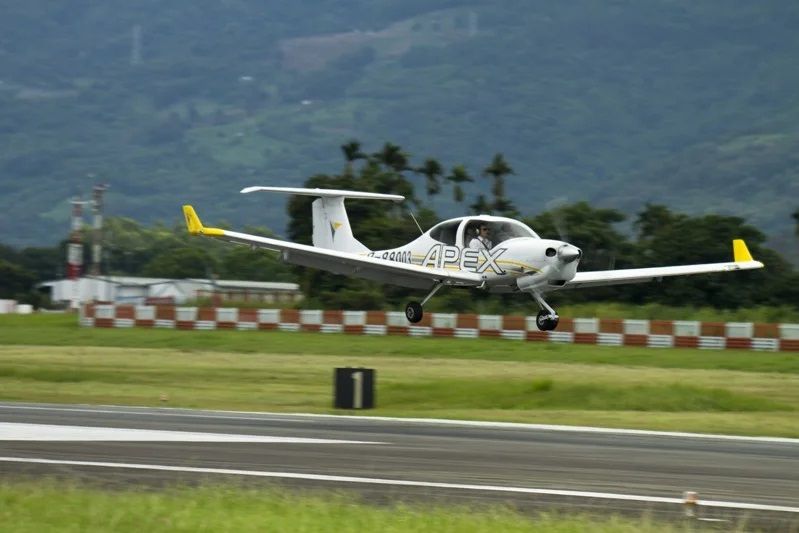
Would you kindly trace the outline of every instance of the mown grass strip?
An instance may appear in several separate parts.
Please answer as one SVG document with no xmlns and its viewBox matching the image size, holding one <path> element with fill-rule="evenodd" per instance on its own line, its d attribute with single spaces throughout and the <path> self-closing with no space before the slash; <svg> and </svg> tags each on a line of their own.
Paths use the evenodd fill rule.
<svg viewBox="0 0 799 533">
<path fill-rule="evenodd" d="M 799 354 L 727 350 L 662 349 L 650 348 L 589 346 L 494 339 L 461 339 L 392 337 L 290 332 L 237 331 L 184 331 L 153 329 L 117 329 L 79 328 L 75 315 L 48 315 L 16 316 L 0 316 L 0 345 L 101 346 L 140 348 L 172 348 L 187 351 L 212 351 L 246 353 L 269 353 L 367 356 L 397 356 L 413 358 L 448 358 L 473 360 L 561 362 L 610 365 L 697 369 L 720 369 L 756 372 L 799 373 Z"/>
<path fill-rule="evenodd" d="M 477 409 L 549 409 L 617 411 L 701 412 L 739 412 L 794 411 L 790 405 L 755 396 L 733 392 L 726 389 L 691 386 L 677 383 L 623 386 L 617 384 L 560 382 L 549 379 L 522 380 L 510 378 L 506 380 L 442 379 L 435 382 L 421 384 L 408 382 L 385 387 L 381 392 L 397 408 L 413 408 L 454 406 Z"/>
<path fill-rule="evenodd" d="M 483 532 L 487 531 L 576 533 L 586 531 L 598 532 L 661 532 L 698 530 L 684 525 L 657 522 L 646 516 L 637 519 L 579 514 L 560 515 L 553 513 L 538 513 L 528 517 L 506 506 L 494 505 L 477 508 L 461 506 L 442 506 L 401 503 L 377 507 L 364 504 L 351 494 L 323 492 L 292 492 L 275 488 L 248 488 L 232 485 L 208 485 L 197 487 L 175 487 L 157 491 L 118 490 L 106 491 L 53 481 L 2 481 L 0 485 L 0 519 L 5 531 L 22 533 L 48 531 L 113 532 L 204 531 L 285 531 L 298 532 L 345 531 L 378 531 L 386 533 L 415 533 L 419 531 Z"/>
<path fill-rule="evenodd" d="M 756 435 L 799 437 L 799 375 L 787 374 L 540 362 L 463 360 L 451 358 L 421 360 L 395 356 L 307 355 L 260 353 L 256 354 L 129 348 L 0 346 L 0 399 L 13 401 L 162 406 L 256 411 L 337 413 L 332 407 L 333 369 L 338 366 L 368 367 L 377 369 L 377 407 L 362 414 L 389 416 L 491 420 Z"/>
</svg>

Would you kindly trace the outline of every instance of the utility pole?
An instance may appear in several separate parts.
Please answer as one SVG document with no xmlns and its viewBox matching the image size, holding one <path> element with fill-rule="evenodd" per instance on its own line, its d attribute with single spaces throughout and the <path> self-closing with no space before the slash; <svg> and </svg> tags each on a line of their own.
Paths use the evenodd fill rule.
<svg viewBox="0 0 799 533">
<path fill-rule="evenodd" d="M 92 263 L 90 273 L 94 276 L 99 276 L 101 272 L 102 242 L 103 212 L 103 193 L 108 189 L 108 185 L 98 184 L 93 187 L 93 198 L 92 203 L 93 217 L 92 250 Z"/>
<path fill-rule="evenodd" d="M 67 276 L 72 282 L 72 295 L 70 308 L 74 310 L 78 308 L 80 304 L 80 278 L 82 273 L 83 259 L 83 241 L 81 232 L 83 224 L 83 206 L 88 202 L 81 200 L 81 197 L 76 197 L 71 200 L 72 207 L 71 228 L 69 240 L 67 247 Z"/>
</svg>

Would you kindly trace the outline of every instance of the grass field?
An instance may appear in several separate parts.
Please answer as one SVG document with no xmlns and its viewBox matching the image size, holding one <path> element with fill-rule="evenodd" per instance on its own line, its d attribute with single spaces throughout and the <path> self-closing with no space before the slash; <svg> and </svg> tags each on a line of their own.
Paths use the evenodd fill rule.
<svg viewBox="0 0 799 533">
<path fill-rule="evenodd" d="M 799 358 L 798 354 L 601 347 L 482 339 L 430 339 L 277 332 L 195 331 L 78 328 L 76 316 L 46 315 L 38 316 L 0 316 L 0 400 L 41 402 L 163 406 L 262 411 L 331 413 L 333 367 L 362 366 L 377 369 L 377 408 L 363 414 L 390 416 L 510 421 L 740 434 L 799 437 Z M 542 513 L 530 516 L 502 506 L 368 505 L 349 493 L 313 492 L 219 484 L 151 490 L 109 490 L 55 480 L 33 481 L 4 478 L 0 483 L 0 522 L 5 530 L 19 532 L 60 531 L 389 531 L 481 531 L 611 532 L 697 531 L 696 523 L 664 524 L 645 516 L 637 519 L 579 514 L 562 515 Z"/>
<path fill-rule="evenodd" d="M 38 533 L 44 531 L 116 532 L 165 531 L 231 531 L 352 532 L 369 531 L 389 533 L 428 531 L 448 531 L 461 533 L 490 531 L 575 533 L 582 532 L 649 532 L 698 531 L 692 527 L 656 522 L 646 517 L 636 520 L 616 517 L 542 513 L 529 517 L 506 507 L 495 506 L 480 508 L 457 506 L 438 507 L 403 504 L 381 507 L 366 505 L 346 494 L 285 492 L 277 489 L 253 489 L 221 485 L 175 488 L 159 491 L 105 491 L 54 482 L 4 482 L 0 483 L 0 520 L 5 531 Z"/>
<path fill-rule="evenodd" d="M 799 358 L 797 354 L 599 347 L 477 339 L 424 339 L 397 337 L 366 337 L 331 334 L 265 332 L 80 329 L 71 316 L 0 317 L 0 400 L 215 408 L 241 410 L 332 413 L 332 368 L 339 366 L 364 366 L 378 370 L 377 408 L 367 412 L 374 415 L 492 420 L 799 437 Z"/>
<path fill-rule="evenodd" d="M 360 336 L 291 332 L 233 331 L 186 331 L 162 329 L 110 329 L 78 327 L 75 315 L 54 314 L 50 315 L 0 315 L 0 345 L 97 346 L 143 348 L 170 348 L 187 352 L 198 351 L 242 353 L 266 353 L 367 356 L 374 355 L 429 359 L 434 358 L 497 361 L 548 362 L 695 369 L 716 369 L 799 374 L 799 354 L 784 352 L 762 352 L 727 350 L 659 349 L 628 347 L 608 347 L 491 339 L 412 338 L 397 336 Z"/>
</svg>

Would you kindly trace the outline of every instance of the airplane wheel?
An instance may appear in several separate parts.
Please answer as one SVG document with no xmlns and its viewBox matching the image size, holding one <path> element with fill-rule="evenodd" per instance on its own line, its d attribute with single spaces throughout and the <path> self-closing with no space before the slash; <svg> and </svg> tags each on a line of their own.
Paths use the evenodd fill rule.
<svg viewBox="0 0 799 533">
<path fill-rule="evenodd" d="M 405 314 L 408 321 L 412 323 L 417 323 L 422 320 L 423 314 L 422 306 L 417 302 L 413 301 L 408 303 L 405 309 Z"/>
<path fill-rule="evenodd" d="M 539 330 L 544 331 L 549 331 L 553 330 L 557 327 L 559 319 L 557 318 L 551 318 L 549 314 L 546 310 L 540 310 L 536 317 L 536 324 Z"/>
<path fill-rule="evenodd" d="M 549 313 L 543 309 L 538 312 L 536 319 L 536 324 L 539 330 L 543 331 L 547 331 L 548 319 Z"/>
</svg>

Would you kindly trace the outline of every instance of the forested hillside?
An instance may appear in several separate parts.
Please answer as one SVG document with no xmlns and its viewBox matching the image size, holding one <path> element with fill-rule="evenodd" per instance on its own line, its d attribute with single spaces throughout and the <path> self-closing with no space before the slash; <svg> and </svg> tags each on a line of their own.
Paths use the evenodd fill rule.
<svg viewBox="0 0 799 533">
<path fill-rule="evenodd" d="M 657 204 L 640 205 L 633 218 L 615 209 L 593 208 L 584 201 L 558 206 L 522 220 L 546 235 L 555 235 L 579 244 L 584 254 L 579 264 L 582 271 L 715 262 L 730 259 L 732 238 L 745 238 L 754 257 L 768 265 L 766 270 L 663 279 L 659 282 L 556 292 L 550 296 L 558 303 L 621 302 L 630 306 L 673 306 L 679 309 L 714 308 L 728 310 L 748 309 L 747 315 L 761 321 L 780 321 L 799 312 L 799 275 L 778 252 L 765 246 L 765 235 L 739 217 L 716 215 L 690 216 Z M 184 224 L 145 227 L 130 219 L 114 217 L 106 222 L 101 272 L 110 275 L 142 275 L 151 277 L 244 279 L 299 282 L 306 296 L 302 304 L 307 308 L 346 309 L 381 309 L 401 306 L 415 290 L 284 264 L 275 253 L 189 235 Z M 352 219 L 353 232 L 370 249 L 398 247 L 418 236 L 418 229 L 410 220 L 410 211 L 416 209 L 420 226 L 429 227 L 441 216 L 426 206 L 449 194 L 464 207 L 460 188 L 474 180 L 460 165 L 447 170 L 435 159 L 428 159 L 415 171 L 425 176 L 425 190 L 418 190 L 408 179 L 410 158 L 390 142 L 372 153 L 354 141 L 341 146 L 345 163 L 340 173 L 316 175 L 303 182 L 303 186 L 403 194 L 409 201 L 387 207 L 383 202 L 349 199 L 347 209 Z M 38 305 L 49 305 L 37 283 L 64 275 L 65 241 L 57 246 L 16 249 L 0 244 L 0 296 Z M 484 291 L 452 288 L 439 292 L 430 308 L 491 313 L 526 312 L 535 304 L 524 294 L 493 295 Z M 489 178 L 492 194 L 479 197 L 468 209 L 506 215 L 519 214 L 513 196 L 507 196 L 504 179 L 514 171 L 499 153 L 481 172 Z M 311 196 L 294 196 L 289 203 L 289 237 L 296 242 L 311 244 Z M 619 225 L 626 222 L 634 228 L 633 239 L 619 231 Z M 244 228 L 247 232 L 271 236 L 267 228 Z M 89 263 L 90 246 L 84 247 L 84 265 Z M 85 226 L 83 240 L 89 242 L 91 228 Z"/>
<path fill-rule="evenodd" d="M 4 243 L 15 245 L 52 244 L 67 235 L 70 196 L 88 193 L 94 182 L 108 182 L 107 213 L 146 222 L 179 220 L 181 203 L 194 202 L 208 219 L 267 226 L 285 232 L 284 198 L 239 196 L 240 187 L 256 184 L 300 184 L 311 175 L 341 171 L 340 145 L 353 137 L 376 147 L 389 139 L 421 160 L 429 156 L 478 176 L 494 152 L 502 152 L 515 170 L 505 183 L 521 215 L 533 216 L 557 200 L 619 209 L 631 216 L 647 202 L 665 204 L 681 213 L 739 215 L 781 246 L 794 246 L 792 218 L 799 196 L 799 4 L 776 0 L 757 2 L 717 0 L 697 3 L 601 1 L 552 2 L 427 0 L 316 0 L 302 3 L 193 0 L 33 2 L 5 5 L 0 23 L 0 221 Z M 490 192 L 488 180 L 463 184 L 468 199 Z M 461 210 L 447 195 L 438 195 L 436 209 L 441 216 Z M 421 186 L 424 176 L 411 173 L 408 178 Z"/>
</svg>

